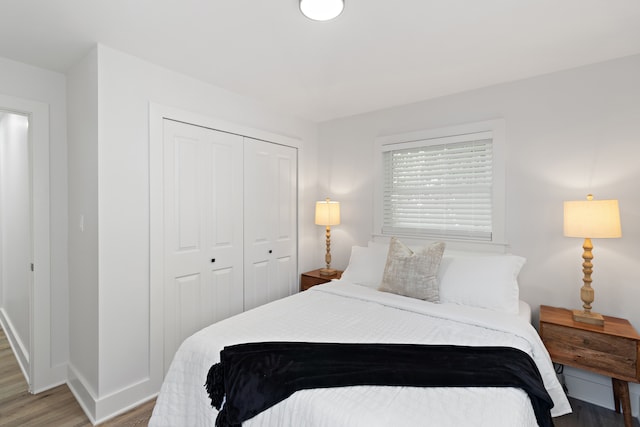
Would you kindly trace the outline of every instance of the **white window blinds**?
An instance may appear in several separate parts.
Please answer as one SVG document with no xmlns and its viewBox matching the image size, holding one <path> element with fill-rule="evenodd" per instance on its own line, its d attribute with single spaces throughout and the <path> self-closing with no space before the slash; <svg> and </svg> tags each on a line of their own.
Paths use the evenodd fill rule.
<svg viewBox="0 0 640 427">
<path fill-rule="evenodd" d="M 493 148 L 491 131 L 464 135 L 387 145 L 383 149 L 383 234 L 415 234 L 431 236 L 486 241 L 492 241 L 492 176 Z"/>
</svg>

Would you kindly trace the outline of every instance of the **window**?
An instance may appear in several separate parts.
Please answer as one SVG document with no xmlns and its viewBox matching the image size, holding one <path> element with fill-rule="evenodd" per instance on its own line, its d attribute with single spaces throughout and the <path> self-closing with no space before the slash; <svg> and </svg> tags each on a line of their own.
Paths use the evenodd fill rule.
<svg viewBox="0 0 640 427">
<path fill-rule="evenodd" d="M 502 241 L 504 225 L 504 166 L 502 144 L 501 120 L 383 138 L 378 141 L 376 154 L 380 162 L 376 227 L 384 235 L 405 235 L 434 237 L 439 239 L 490 242 Z"/>
</svg>

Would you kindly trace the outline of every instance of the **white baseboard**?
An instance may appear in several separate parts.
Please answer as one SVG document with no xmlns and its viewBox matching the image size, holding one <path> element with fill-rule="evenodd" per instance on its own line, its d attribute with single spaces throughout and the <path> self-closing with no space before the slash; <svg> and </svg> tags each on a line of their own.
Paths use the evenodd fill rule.
<svg viewBox="0 0 640 427">
<path fill-rule="evenodd" d="M 96 402 L 97 400 L 96 393 L 80 373 L 75 368 L 70 362 L 67 371 L 67 385 L 92 424 L 96 425 L 96 419 L 95 415 L 96 411 Z"/>
<path fill-rule="evenodd" d="M 34 394 L 36 394 L 67 383 L 67 364 L 65 363 L 55 366 L 51 367 L 45 372 L 41 369 L 39 370 L 40 374 L 40 382 L 42 383 L 40 386 L 36 385 L 31 392 Z M 42 376 L 46 373 L 46 377 Z"/>
<path fill-rule="evenodd" d="M 135 384 L 129 385 L 117 391 L 102 397 L 96 403 L 96 422 L 101 423 L 130 410 L 156 397 L 158 393 L 157 389 L 152 388 L 152 381 L 146 379 Z"/>
<path fill-rule="evenodd" d="M 568 395 L 577 399 L 584 401 L 613 410 L 614 406 L 611 378 L 576 369 L 569 367 L 564 367 L 564 375 L 568 391 Z M 630 382 L 629 387 L 632 415 L 640 420 L 640 386 Z"/>
<path fill-rule="evenodd" d="M 6 335 L 10 345 L 17 360 L 18 364 L 29 387 L 29 391 L 31 391 L 30 370 L 29 359 L 29 353 L 21 340 L 4 308 L 0 308 L 0 324 Z"/>
<path fill-rule="evenodd" d="M 99 424 L 130 410 L 156 397 L 158 393 L 157 387 L 148 379 L 130 385 L 108 395 L 98 398 L 94 390 L 90 387 L 85 379 L 71 366 L 69 366 L 68 373 L 68 385 L 79 404 L 93 425 Z"/>
<path fill-rule="evenodd" d="M 37 394 L 44 391 L 66 383 L 67 379 L 66 375 L 67 371 L 66 363 L 59 364 L 55 366 L 49 366 L 41 360 L 39 365 L 35 365 L 38 360 L 31 357 L 24 344 L 16 332 L 12 323 L 4 308 L 0 308 L 0 325 L 4 331 L 28 386 L 30 393 Z M 33 360 L 34 366 L 31 365 Z"/>
</svg>

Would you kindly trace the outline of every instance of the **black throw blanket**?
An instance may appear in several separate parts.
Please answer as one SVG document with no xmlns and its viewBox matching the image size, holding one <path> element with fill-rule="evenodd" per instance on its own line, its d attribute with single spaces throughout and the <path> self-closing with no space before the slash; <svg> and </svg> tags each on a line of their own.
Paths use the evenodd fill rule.
<svg viewBox="0 0 640 427">
<path fill-rule="evenodd" d="M 264 342 L 243 344 L 226 347 L 221 351 L 221 362 L 212 366 L 207 377 L 206 387 L 214 407 L 219 410 L 215 427 L 241 426 L 242 422 L 289 397 L 298 390 L 361 385 L 456 387 L 515 387 L 523 389 L 529 395 L 539 427 L 553 427 L 550 413 L 553 403 L 545 388 L 540 374 L 533 360 L 525 353 L 517 349 L 504 347 L 474 347 L 443 345 L 385 344 L 352 344 L 285 342 Z"/>
</svg>

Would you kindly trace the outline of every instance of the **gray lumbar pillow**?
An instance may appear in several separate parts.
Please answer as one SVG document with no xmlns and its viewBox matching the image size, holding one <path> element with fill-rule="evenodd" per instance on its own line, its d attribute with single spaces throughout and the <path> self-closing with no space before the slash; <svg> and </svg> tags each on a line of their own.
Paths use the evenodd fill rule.
<svg viewBox="0 0 640 427">
<path fill-rule="evenodd" d="M 445 242 L 437 242 L 420 249 L 415 252 L 395 237 L 391 237 L 383 278 L 379 290 L 433 302 L 439 302 L 439 287 L 437 274 L 445 247 Z"/>
</svg>

